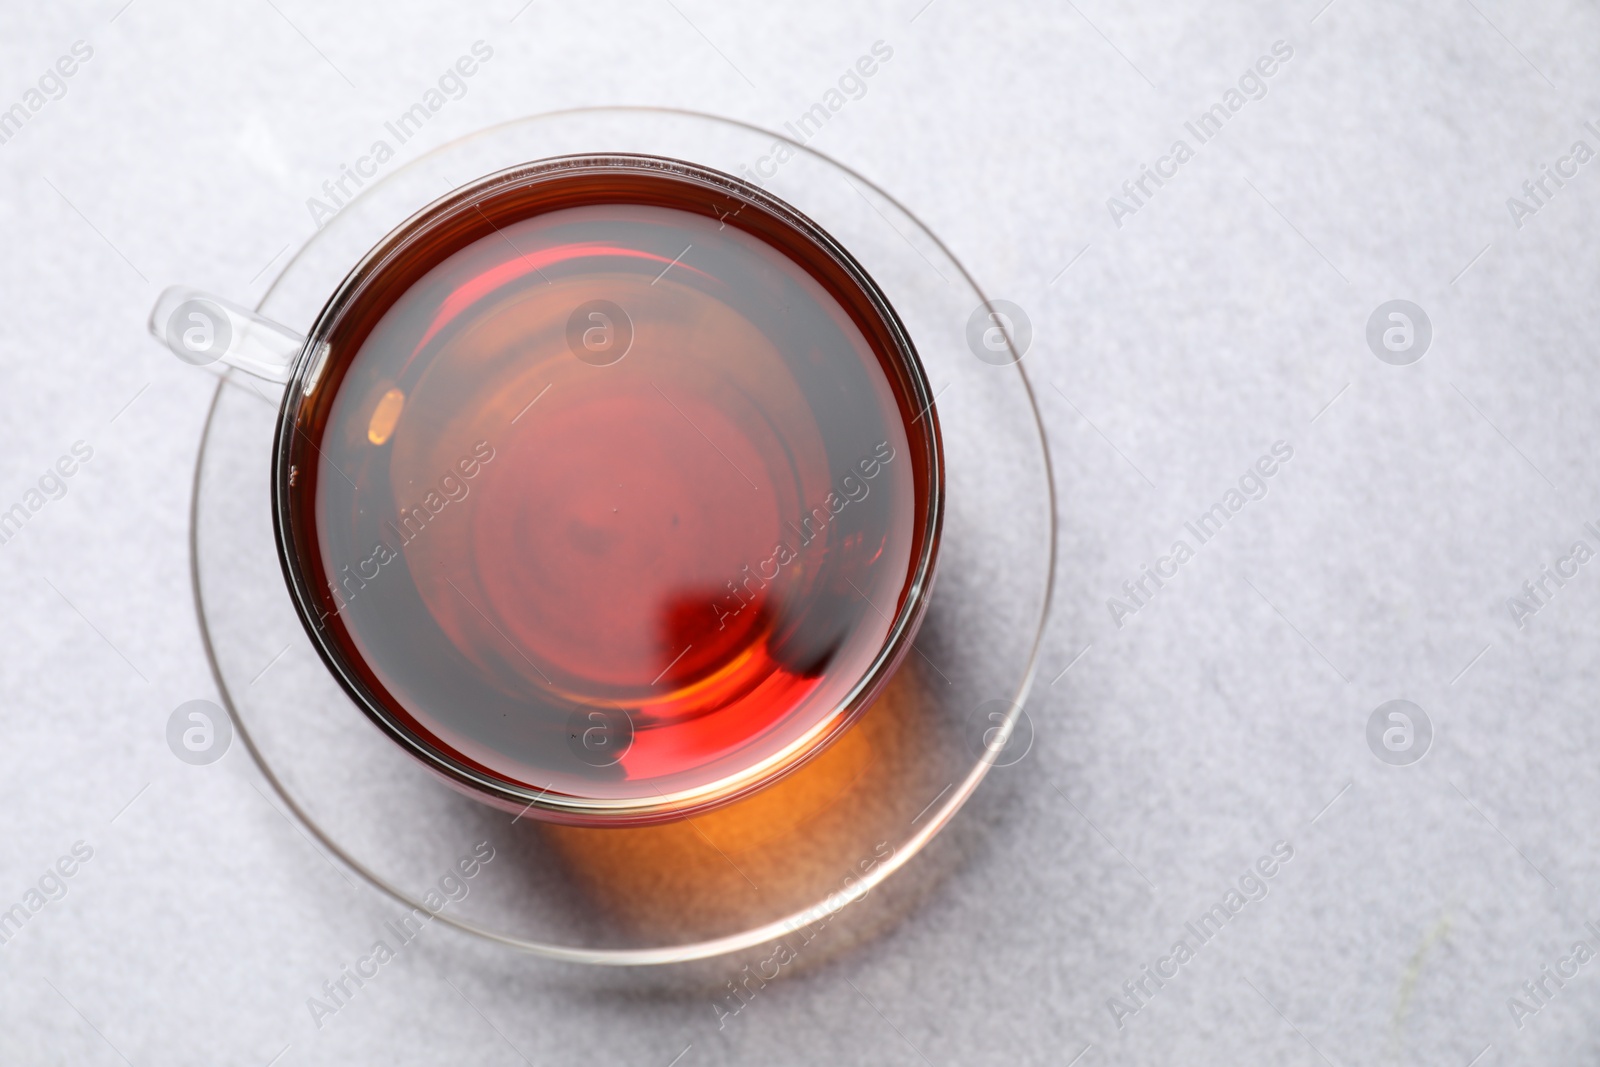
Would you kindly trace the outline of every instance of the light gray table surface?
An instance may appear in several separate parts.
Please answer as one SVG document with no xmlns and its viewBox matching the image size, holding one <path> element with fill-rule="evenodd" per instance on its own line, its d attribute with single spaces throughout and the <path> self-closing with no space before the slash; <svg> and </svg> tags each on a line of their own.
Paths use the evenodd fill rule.
<svg viewBox="0 0 1600 1067">
<path fill-rule="evenodd" d="M 1438 1064 L 1592 1063 L 1600 1053 L 1600 899 L 1595 694 L 1600 675 L 1600 562 L 1563 563 L 1578 540 L 1600 553 L 1596 487 L 1600 161 L 1577 163 L 1575 142 L 1600 152 L 1600 14 L 1593 4 L 1460 0 L 1196 4 L 903 2 L 730 6 L 699 0 L 343 5 L 99 0 L 0 10 L 0 109 L 21 102 L 29 117 L 0 149 L 0 509 L 12 506 L 79 440 L 93 455 L 1 548 L 0 910 L 20 901 L 77 841 L 94 854 L 0 951 L 0 1062 L 25 1064 L 604 1063 Z M 319 1030 L 305 1008 L 345 930 L 373 907 L 264 804 L 244 751 L 199 769 L 173 759 L 162 730 L 178 703 L 215 694 L 192 606 L 186 536 L 191 473 L 214 378 L 159 351 L 142 330 L 159 287 L 182 280 L 251 302 L 314 227 L 305 201 L 475 39 L 497 56 L 406 153 L 515 116 L 592 103 L 665 103 L 776 126 L 809 107 L 879 39 L 894 57 L 815 141 L 911 205 L 993 293 L 1023 306 L 1061 505 L 1056 597 L 1029 712 L 1038 739 L 1023 762 L 994 774 L 958 821 L 979 844 L 902 919 L 866 943 L 773 982 L 725 1029 L 701 991 L 659 983 L 630 990 L 439 929 Z M 1368 717 L 1393 698 L 1420 706 L 1433 735 L 1421 762 L 1390 766 L 1368 745 Z M 1424 309 L 1432 342 L 1409 366 L 1380 360 L 1366 338 L 1369 316 L 1395 298 Z M 1293 454 L 1206 544 L 1186 530 L 1281 440 Z M 1278 43 L 1291 54 L 1204 144 L 1189 128 Z M 1189 930 L 1276 846 L 1289 858 L 1212 938 Z M 1132 615 L 1107 604 L 1181 538 L 1196 553 Z M 80 40 L 93 53 L 35 113 L 26 94 Z M 1133 196 L 1122 189 L 1157 164 L 1173 175 Z M 1194 958 L 1162 963 L 1185 938 Z M 1181 139 L 1193 158 L 1161 164 Z"/>
</svg>

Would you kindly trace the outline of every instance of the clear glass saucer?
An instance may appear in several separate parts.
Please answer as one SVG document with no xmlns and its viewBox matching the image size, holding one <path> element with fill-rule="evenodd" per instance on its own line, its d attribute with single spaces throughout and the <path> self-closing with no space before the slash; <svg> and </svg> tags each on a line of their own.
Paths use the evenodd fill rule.
<svg viewBox="0 0 1600 1067">
<path fill-rule="evenodd" d="M 903 320 L 930 379 L 944 436 L 947 501 L 937 585 L 913 651 L 882 695 L 838 741 L 796 773 L 738 802 L 692 819 L 651 827 L 594 829 L 553 826 L 477 803 L 443 784 L 378 730 L 344 693 L 316 654 L 295 613 L 273 542 L 269 486 L 272 440 L 281 388 L 232 371 L 218 383 L 196 468 L 191 531 L 192 569 L 201 628 L 220 689 L 241 739 L 287 806 L 327 850 L 385 894 L 465 931 L 541 956 L 590 964 L 645 965 L 704 959 L 796 936 L 833 920 L 910 864 L 891 897 L 910 901 L 936 871 L 911 861 L 952 818 L 997 760 L 1026 699 L 1050 599 L 1055 543 L 1054 496 L 1042 426 L 1020 358 L 1007 334 L 985 334 L 995 309 L 939 240 L 890 196 L 857 173 L 780 135 L 726 119 L 663 109 L 605 108 L 553 113 L 484 130 L 371 179 L 287 264 L 259 306 L 261 314 L 304 332 L 351 267 L 396 225 L 462 183 L 515 164 L 575 153 L 630 152 L 684 159 L 757 182 L 827 230 L 866 267 Z"/>
</svg>

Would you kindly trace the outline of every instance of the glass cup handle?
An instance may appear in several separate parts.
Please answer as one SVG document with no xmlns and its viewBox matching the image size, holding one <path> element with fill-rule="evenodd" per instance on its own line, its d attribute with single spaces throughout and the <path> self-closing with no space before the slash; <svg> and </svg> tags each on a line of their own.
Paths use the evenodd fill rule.
<svg viewBox="0 0 1600 1067">
<path fill-rule="evenodd" d="M 190 288 L 173 286 L 162 292 L 151 313 L 148 330 L 181 360 L 193 365 L 205 365 L 218 361 L 272 382 L 285 383 L 290 379 L 293 365 L 305 343 L 304 336 L 222 298 Z"/>
</svg>

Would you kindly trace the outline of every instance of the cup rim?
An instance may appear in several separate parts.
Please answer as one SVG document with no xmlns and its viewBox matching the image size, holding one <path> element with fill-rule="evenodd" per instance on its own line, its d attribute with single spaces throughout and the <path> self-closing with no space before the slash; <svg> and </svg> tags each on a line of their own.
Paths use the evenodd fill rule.
<svg viewBox="0 0 1600 1067">
<path fill-rule="evenodd" d="M 414 212 L 365 253 L 341 281 L 318 314 L 292 367 L 279 410 L 274 438 L 271 476 L 273 529 L 279 560 L 299 620 L 326 667 L 368 719 L 418 761 L 460 792 L 503 809 L 552 821 L 580 825 L 644 825 L 692 816 L 739 799 L 779 780 L 822 752 L 867 709 L 910 650 L 932 592 L 945 507 L 943 444 L 930 383 L 905 326 L 876 282 L 838 241 L 800 211 L 754 184 L 721 171 L 684 160 L 640 153 L 600 152 L 554 156 L 511 166 L 469 181 Z M 303 403 L 318 388 L 332 353 L 327 338 L 392 259 L 441 221 L 505 191 L 582 173 L 630 173 L 694 184 L 750 204 L 801 236 L 842 270 L 887 331 L 908 398 L 918 411 L 927 465 L 925 510 L 917 517 L 921 547 L 908 572 L 903 600 L 878 651 L 845 695 L 809 729 L 776 752 L 713 781 L 648 798 L 588 798 L 536 788 L 484 771 L 423 738 L 369 689 L 318 622 L 318 603 L 293 549 L 294 528 L 290 518 L 290 445 Z"/>
</svg>

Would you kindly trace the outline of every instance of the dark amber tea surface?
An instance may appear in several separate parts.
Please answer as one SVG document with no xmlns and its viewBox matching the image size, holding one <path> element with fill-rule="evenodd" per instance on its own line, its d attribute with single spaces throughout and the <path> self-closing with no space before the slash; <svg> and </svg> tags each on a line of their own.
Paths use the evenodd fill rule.
<svg viewBox="0 0 1600 1067">
<path fill-rule="evenodd" d="M 849 723 L 907 649 L 927 589 L 938 528 L 938 440 L 924 380 L 891 312 L 849 258 L 800 218 L 708 171 L 611 159 L 494 180 L 393 239 L 346 286 L 286 421 L 280 454 L 281 544 L 309 629 L 347 687 L 390 731 L 458 776 L 509 801 L 525 796 L 576 820 L 724 800 L 792 767 Z"/>
</svg>

